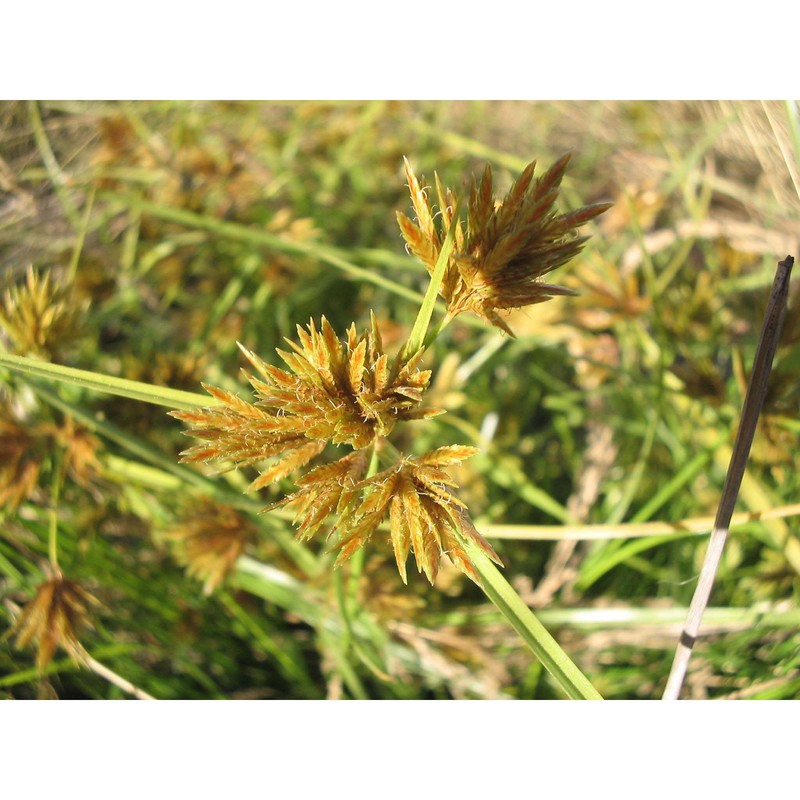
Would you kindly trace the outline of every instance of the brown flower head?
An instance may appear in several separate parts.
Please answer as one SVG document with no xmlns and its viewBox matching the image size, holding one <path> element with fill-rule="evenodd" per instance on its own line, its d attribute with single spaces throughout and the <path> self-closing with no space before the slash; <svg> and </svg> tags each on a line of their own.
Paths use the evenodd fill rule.
<svg viewBox="0 0 800 800">
<path fill-rule="evenodd" d="M 72 478 L 85 488 L 101 473 L 101 465 L 97 458 L 97 451 L 100 446 L 100 441 L 85 429 L 75 425 L 71 417 L 67 416 L 61 427 L 49 422 L 34 424 L 21 424 L 14 419 L 14 415 L 8 406 L 0 405 L 0 507 L 8 506 L 12 512 L 25 500 L 31 497 L 36 490 L 43 462 L 56 443 L 64 448 L 64 462 Z"/>
<path fill-rule="evenodd" d="M 186 566 L 188 575 L 203 581 L 203 593 L 208 596 L 222 583 L 232 570 L 248 544 L 256 539 L 256 529 L 246 517 L 229 506 L 219 504 L 209 499 L 203 498 L 197 507 L 183 516 L 179 523 L 163 533 L 164 538 L 176 544 L 176 554 L 179 562 Z"/>
<path fill-rule="evenodd" d="M 497 311 L 543 302 L 556 295 L 572 294 L 572 290 L 542 282 L 541 277 L 571 260 L 580 252 L 588 237 L 577 237 L 577 228 L 610 208 L 610 203 L 589 205 L 561 215 L 555 208 L 559 187 L 570 158 L 567 154 L 539 178 L 534 178 L 535 161 L 528 165 L 502 201 L 495 201 L 492 192 L 492 172 L 488 163 L 480 182 L 472 182 L 467 210 L 466 232 L 459 219 L 454 236 L 454 250 L 447 266 L 440 292 L 448 304 L 448 312 L 453 316 L 467 310 L 514 336 Z M 428 197 L 406 161 L 406 172 L 417 223 L 398 211 L 397 216 L 401 231 L 411 251 L 422 260 L 429 272 L 433 270 L 452 222 L 457 198 L 451 189 L 444 189 L 436 176 L 436 187 L 442 223 L 439 229 Z"/>
<path fill-rule="evenodd" d="M 459 540 L 459 535 L 475 542 L 495 562 L 500 563 L 498 556 L 476 530 L 470 521 L 464 505 L 449 489 L 457 487 L 445 470 L 446 466 L 459 463 L 477 452 L 474 448 L 456 445 L 439 448 L 418 457 L 403 458 L 398 464 L 348 488 L 349 496 L 361 494 L 360 505 L 341 514 L 335 528 L 341 528 L 337 564 L 342 563 L 367 542 L 388 514 L 390 523 L 391 540 L 398 568 L 403 581 L 407 582 L 406 563 L 409 553 L 413 551 L 418 571 L 424 572 L 431 584 L 435 581 L 441 556 L 445 553 L 456 567 L 480 584 L 479 576 Z"/>
<path fill-rule="evenodd" d="M 58 572 L 39 586 L 35 596 L 25 607 L 9 633 L 16 633 L 16 646 L 22 648 L 34 641 L 38 647 L 36 663 L 39 670 L 44 669 L 52 658 L 57 647 L 61 647 L 78 661 L 83 661 L 87 653 L 78 638 L 79 633 L 87 627 L 90 607 L 99 605 L 98 600 L 90 593 L 76 582 L 67 579 Z"/>
<path fill-rule="evenodd" d="M 256 403 L 251 404 L 226 391 L 204 384 L 204 388 L 221 404 L 217 407 L 170 414 L 192 426 L 187 433 L 205 442 L 182 453 L 183 461 L 207 461 L 226 460 L 237 465 L 251 464 L 270 458 L 278 459 L 248 487 L 255 490 L 283 477 L 306 464 L 323 450 L 327 442 L 349 445 L 355 449 L 367 447 L 378 437 L 388 435 L 398 421 L 424 418 L 441 412 L 419 407 L 431 372 L 416 370 L 422 351 L 405 362 L 397 360 L 390 367 L 373 315 L 371 329 L 359 336 L 354 325 L 350 326 L 344 341 L 340 341 L 324 316 L 318 332 L 312 319 L 306 330 L 298 326 L 299 345 L 289 341 L 292 352 L 277 351 L 288 367 L 287 371 L 268 364 L 253 353 L 239 346 L 261 378 L 245 374 L 256 391 Z"/>
<path fill-rule="evenodd" d="M 0 418 L 0 506 L 15 510 L 20 503 L 32 495 L 36 488 L 42 463 L 41 440 L 37 430 L 29 431 L 12 420 L 9 415 L 8 419 Z M 5 410 L 0 406 L 0 414 Z"/>
<path fill-rule="evenodd" d="M 53 285 L 49 271 L 42 277 L 30 267 L 27 272 L 26 283 L 6 290 L 0 302 L 0 325 L 12 342 L 15 352 L 23 355 L 30 354 L 52 356 L 83 335 L 83 322 L 89 303 L 76 302 L 71 286 Z"/>
</svg>

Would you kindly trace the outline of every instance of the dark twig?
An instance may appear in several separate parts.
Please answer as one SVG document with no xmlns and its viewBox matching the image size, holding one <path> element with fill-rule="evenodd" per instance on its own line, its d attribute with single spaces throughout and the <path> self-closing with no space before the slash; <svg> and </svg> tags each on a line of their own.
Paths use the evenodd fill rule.
<svg viewBox="0 0 800 800">
<path fill-rule="evenodd" d="M 791 255 L 778 265 L 742 410 L 741 419 L 708 548 L 677 649 L 663 698 L 667 700 L 678 699 L 684 680 L 694 643 L 698 635 L 703 613 L 708 603 L 752 443 L 758 420 L 767 390 L 768 380 L 784 321 L 790 276 L 794 261 Z"/>
</svg>

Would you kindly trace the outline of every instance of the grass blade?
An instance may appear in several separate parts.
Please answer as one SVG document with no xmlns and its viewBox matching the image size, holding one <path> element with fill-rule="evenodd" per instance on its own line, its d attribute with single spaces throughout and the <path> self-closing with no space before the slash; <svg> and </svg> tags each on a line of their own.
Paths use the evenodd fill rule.
<svg viewBox="0 0 800 800">
<path fill-rule="evenodd" d="M 0 354 L 0 365 L 21 373 L 54 381 L 83 387 L 95 391 L 138 400 L 175 409 L 191 410 L 200 406 L 207 407 L 219 404 L 217 400 L 207 395 L 162 387 L 136 381 L 108 376 L 103 374 L 54 364 L 16 355 Z"/>
</svg>

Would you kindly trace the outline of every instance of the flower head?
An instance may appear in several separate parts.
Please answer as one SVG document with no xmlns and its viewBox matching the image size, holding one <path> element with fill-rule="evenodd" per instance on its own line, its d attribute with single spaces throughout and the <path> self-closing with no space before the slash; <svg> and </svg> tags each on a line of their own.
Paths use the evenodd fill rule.
<svg viewBox="0 0 800 800">
<path fill-rule="evenodd" d="M 543 276 L 574 258 L 582 249 L 588 237 L 578 237 L 576 232 L 579 227 L 608 209 L 611 203 L 592 204 L 561 215 L 555 208 L 559 187 L 570 158 L 567 154 L 539 178 L 534 178 L 535 161 L 528 165 L 501 202 L 493 198 L 491 168 L 487 164 L 480 182 L 472 181 L 467 211 L 466 232 L 458 219 L 453 253 L 448 263 L 440 291 L 452 316 L 469 310 L 513 336 L 513 333 L 496 311 L 521 307 L 545 301 L 556 295 L 573 294 L 571 290 L 540 281 Z M 406 169 L 412 201 L 417 219 L 416 223 L 398 211 L 398 222 L 409 248 L 432 273 L 447 233 L 454 222 L 456 197 L 452 190 L 443 188 L 437 177 L 436 186 L 442 221 L 442 231 L 437 228 L 429 199 L 406 160 Z"/>
<path fill-rule="evenodd" d="M 19 425 L 11 419 L 0 418 L 0 506 L 6 506 L 13 511 L 26 499 L 32 495 L 36 488 L 41 467 L 42 457 L 37 451 L 37 436 Z"/>
<path fill-rule="evenodd" d="M 189 434 L 205 442 L 182 453 L 183 461 L 227 460 L 238 465 L 251 464 L 269 458 L 278 459 L 248 487 L 255 490 L 283 477 L 308 463 L 323 450 L 327 442 L 350 445 L 354 450 L 366 447 L 379 437 L 388 435 L 398 421 L 424 418 L 441 412 L 433 409 L 421 409 L 420 404 L 431 373 L 416 369 L 422 351 L 405 361 L 396 360 L 391 366 L 384 351 L 373 315 L 371 329 L 359 336 L 353 324 L 342 343 L 324 316 L 318 331 L 312 319 L 307 328 L 297 327 L 299 344 L 289 341 L 291 352 L 277 351 L 290 370 L 284 370 L 267 363 L 240 345 L 243 353 L 260 377 L 247 376 L 256 393 L 256 403 L 249 403 L 226 391 L 204 384 L 204 388 L 221 404 L 217 407 L 170 414 L 190 424 Z"/>
<path fill-rule="evenodd" d="M 39 586 L 36 595 L 25 607 L 9 633 L 16 633 L 16 646 L 21 648 L 33 641 L 37 643 L 38 648 L 36 664 L 40 671 L 47 666 L 59 645 L 80 662 L 85 658 L 86 653 L 78 638 L 79 633 L 87 626 L 90 607 L 99 604 L 98 600 L 79 584 L 64 577 L 59 571 Z"/>
<path fill-rule="evenodd" d="M 396 465 L 356 484 L 348 489 L 350 495 L 361 494 L 360 504 L 340 516 L 335 528 L 341 528 L 337 564 L 342 563 L 369 540 L 380 524 L 389 516 L 392 546 L 401 578 L 406 582 L 406 563 L 409 553 L 413 552 L 418 570 L 424 572 L 431 584 L 435 581 L 441 556 L 446 554 L 457 568 L 480 584 L 479 576 L 459 539 L 459 535 L 475 542 L 493 560 L 500 564 L 497 554 L 475 529 L 470 521 L 464 505 L 449 489 L 457 487 L 445 470 L 446 466 L 459 463 L 477 452 L 474 448 L 456 445 L 439 448 L 418 457 L 404 458 Z"/>
<path fill-rule="evenodd" d="M 256 538 L 256 529 L 247 518 L 229 506 L 222 505 L 208 499 L 203 499 L 198 506 L 184 516 L 176 525 L 164 532 L 163 537 L 175 544 L 179 561 L 186 566 L 189 575 L 203 581 L 203 593 L 208 596 L 219 586 L 233 569 L 237 560 L 243 553 L 246 546 Z"/>
<path fill-rule="evenodd" d="M 88 307 L 86 303 L 76 302 L 71 285 L 53 284 L 49 272 L 42 277 L 30 267 L 27 272 L 25 285 L 7 289 L 0 301 L 0 329 L 3 329 L 13 344 L 15 351 L 20 354 L 53 355 L 83 335 L 82 324 Z"/>
</svg>

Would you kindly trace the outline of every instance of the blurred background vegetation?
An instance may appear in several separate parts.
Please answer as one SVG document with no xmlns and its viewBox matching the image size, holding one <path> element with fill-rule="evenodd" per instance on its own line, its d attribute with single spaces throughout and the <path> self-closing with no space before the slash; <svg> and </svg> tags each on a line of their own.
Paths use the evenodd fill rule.
<svg viewBox="0 0 800 800">
<path fill-rule="evenodd" d="M 714 515 L 775 265 L 789 253 L 797 256 L 800 225 L 800 123 L 797 104 L 746 102 L 320 102 L 4 102 L 0 106 L 0 344 L 8 352 L 173 388 L 200 391 L 200 380 L 244 393 L 237 339 L 269 361 L 296 324 L 325 314 L 338 331 L 376 311 L 388 350 L 401 344 L 413 322 L 428 274 L 403 248 L 394 211 L 410 209 L 401 158 L 408 157 L 416 172 L 458 188 L 489 160 L 502 191 L 532 158 L 544 169 L 567 150 L 574 154 L 562 194 L 564 208 L 611 200 L 583 254 L 552 277 L 581 293 L 511 314 L 516 340 L 460 317 L 436 344 L 423 365 L 434 370 L 430 401 L 450 413 L 406 432 L 407 452 L 460 442 L 482 448 L 458 473 L 461 495 L 505 562 L 505 574 L 606 698 L 655 698 L 664 687 L 679 627 L 704 553 L 705 537 L 680 528 L 644 537 L 637 525 Z M 288 516 L 255 512 L 282 494 L 274 489 L 257 499 L 239 493 L 251 477 L 234 473 L 205 480 L 176 461 L 188 441 L 162 407 L 29 380 L 0 368 L 0 628 L 8 629 L 45 575 L 51 509 L 57 507 L 59 561 L 66 575 L 88 588 L 102 603 L 82 641 L 94 658 L 158 698 L 547 698 L 561 696 L 527 649 L 475 586 L 453 569 L 443 569 L 433 590 L 416 572 L 403 587 L 388 548 L 373 539 L 359 578 L 333 578 L 323 543 L 303 555 L 293 549 Z M 800 323 L 795 286 L 768 398 L 737 509 L 777 514 L 733 529 L 687 683 L 688 697 L 800 697 L 800 548 L 796 507 L 800 493 Z M 0 643 L 0 697 L 114 698 L 125 694 L 60 651 L 40 675 L 32 649 L 15 649 L 9 637 Z M 193 571 L 187 537 L 208 519 L 240 531 L 244 554 L 228 581 L 207 596 Z M 577 540 L 578 525 L 618 524 L 610 540 Z"/>
</svg>

